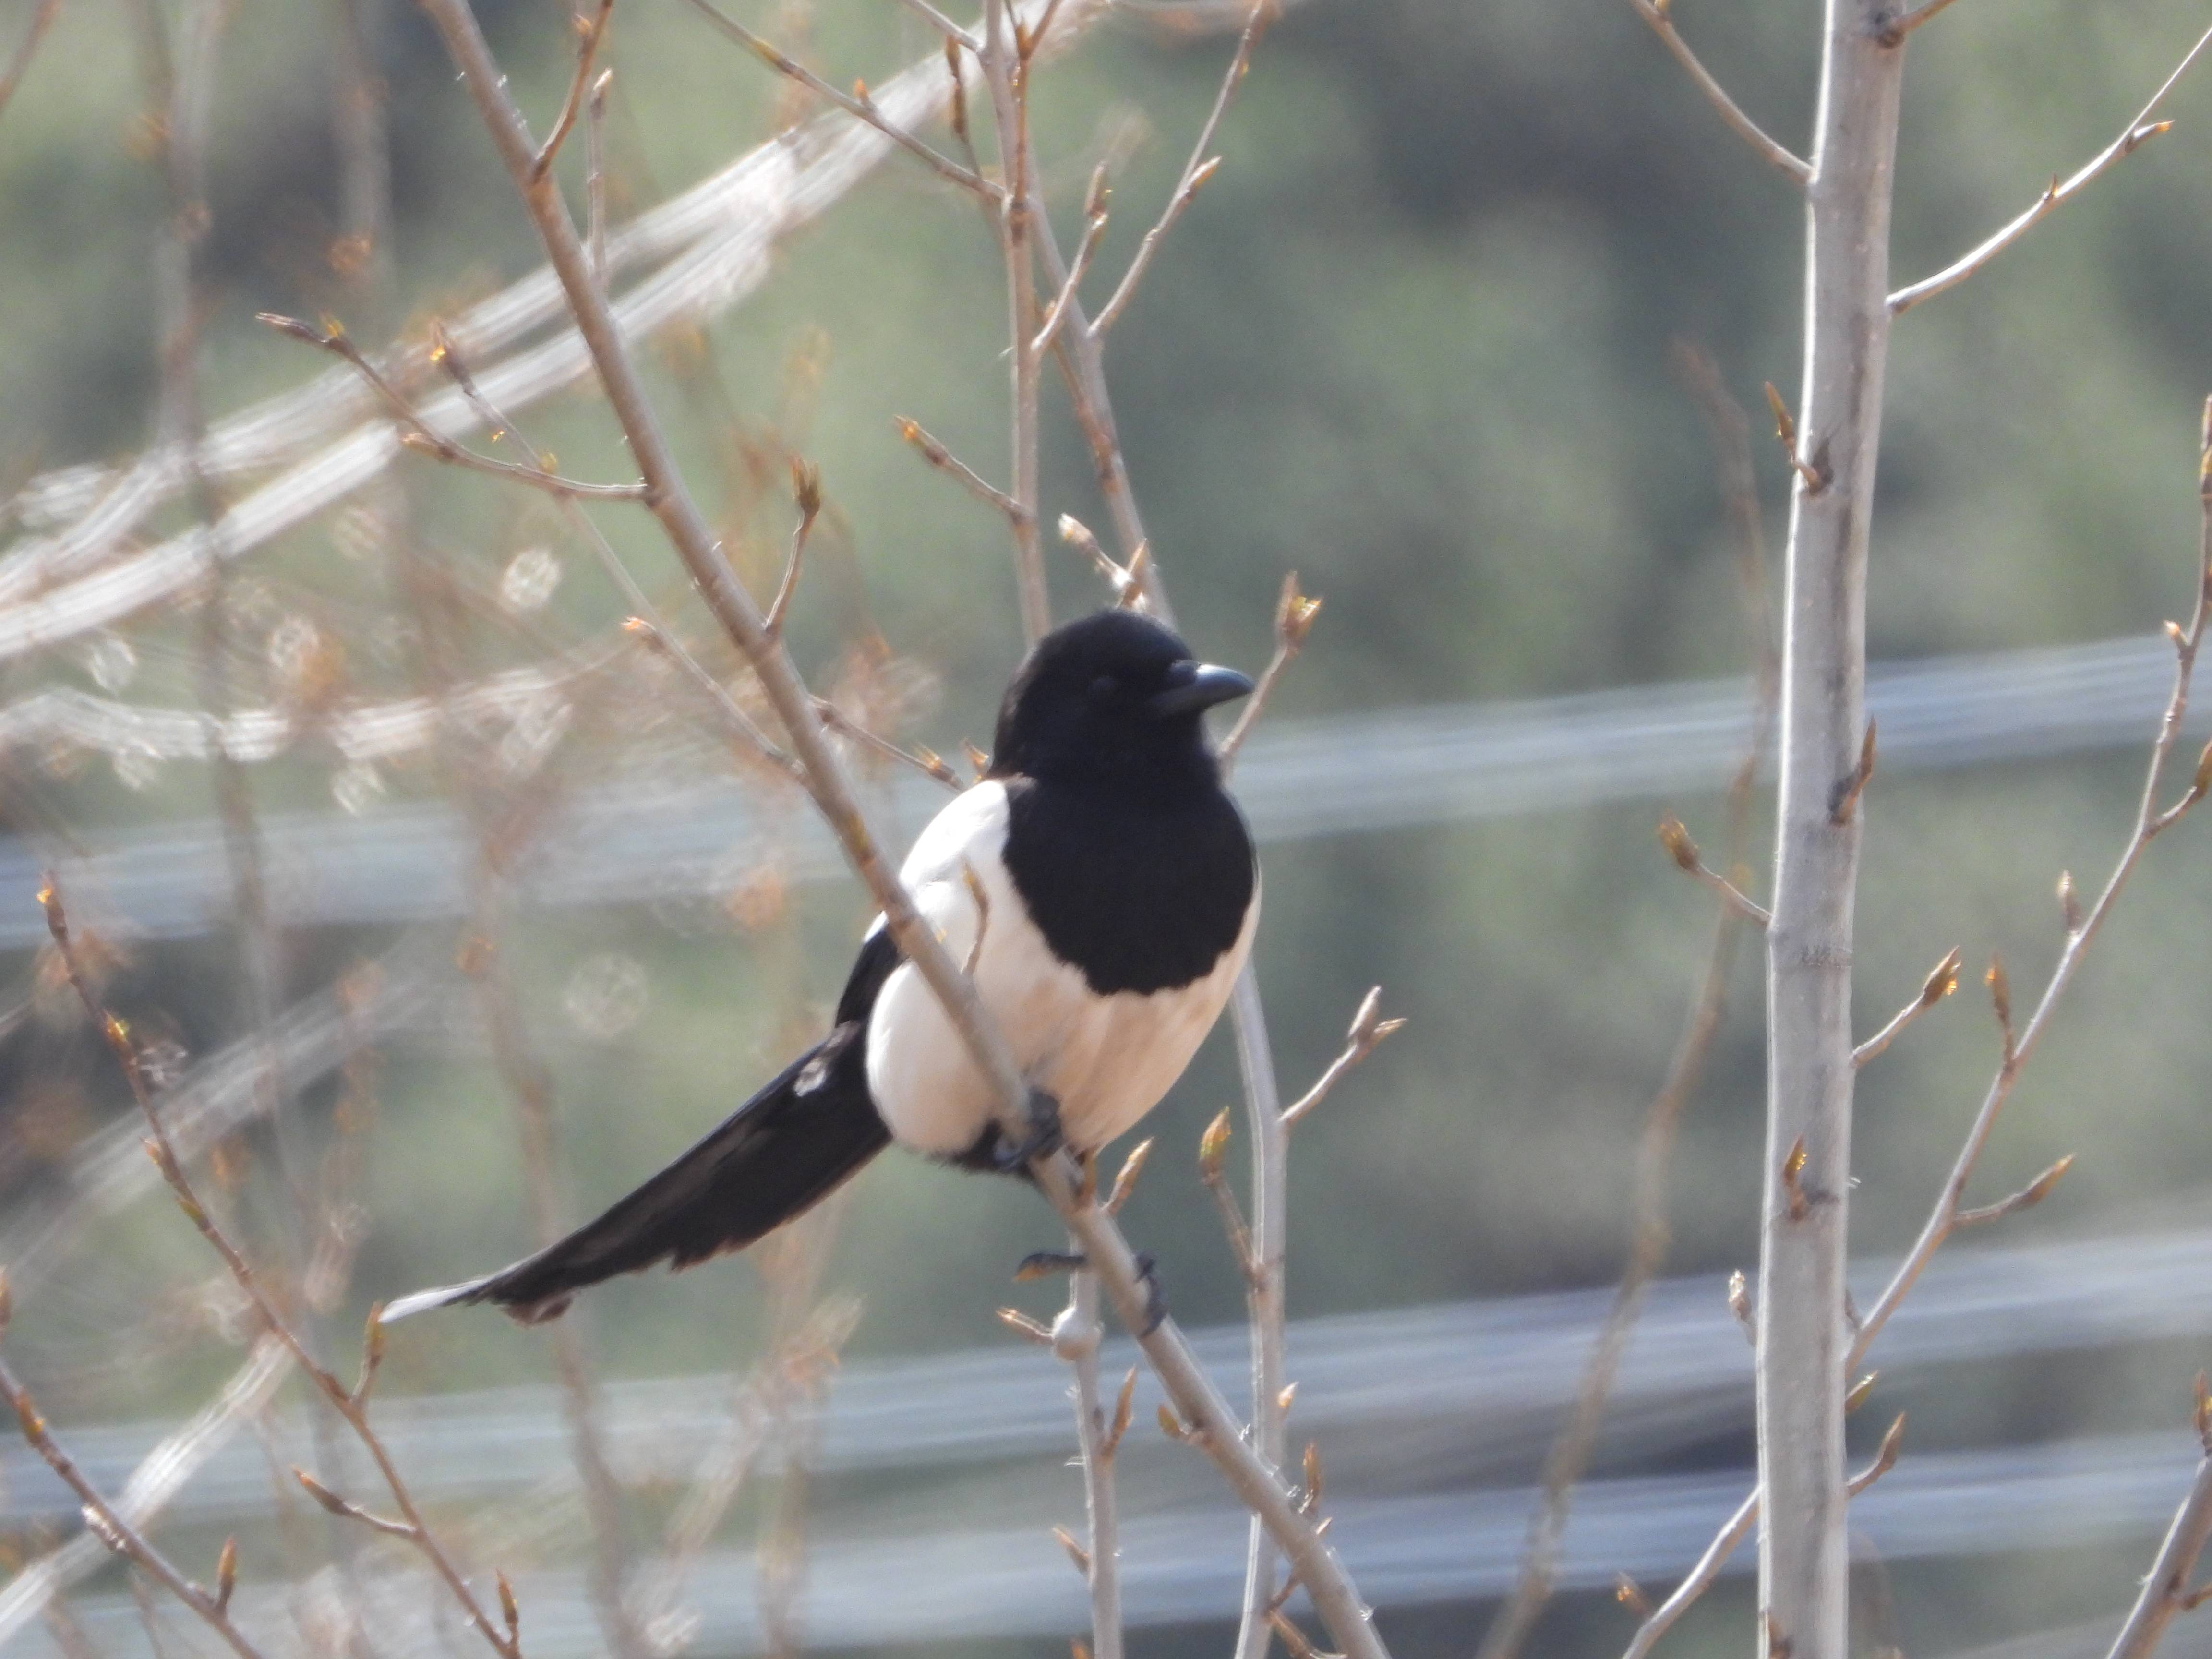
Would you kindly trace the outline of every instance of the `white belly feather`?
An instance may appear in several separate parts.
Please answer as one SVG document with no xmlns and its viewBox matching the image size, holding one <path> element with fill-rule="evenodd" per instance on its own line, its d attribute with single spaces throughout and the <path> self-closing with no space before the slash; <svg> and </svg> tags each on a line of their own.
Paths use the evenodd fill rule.
<svg viewBox="0 0 2212 1659">
<path fill-rule="evenodd" d="M 1219 1014 L 1249 951 L 1259 910 L 1257 889 L 1237 940 L 1202 980 L 1169 990 L 1096 995 L 1076 969 L 1057 959 L 1027 915 L 1000 856 L 1008 820 L 1004 787 L 987 781 L 956 799 L 925 830 L 903 866 L 901 878 L 956 963 L 969 963 L 982 1003 L 997 1021 L 1025 1079 L 1058 1100 L 1066 1137 L 1079 1150 L 1097 1150 L 1132 1127 L 1158 1103 L 1181 1073 Z M 992 1091 L 928 987 L 911 964 L 902 963 L 888 977 L 869 1023 L 866 1078 L 878 1107 L 897 1140 L 922 1152 L 952 1156 L 973 1146 L 994 1115 Z"/>
</svg>

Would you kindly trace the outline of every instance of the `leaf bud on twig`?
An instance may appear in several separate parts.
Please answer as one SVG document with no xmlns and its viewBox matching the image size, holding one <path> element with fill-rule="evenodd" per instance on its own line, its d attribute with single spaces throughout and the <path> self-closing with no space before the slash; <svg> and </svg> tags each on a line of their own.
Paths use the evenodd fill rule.
<svg viewBox="0 0 2212 1659">
<path fill-rule="evenodd" d="M 226 1537 L 219 1554 L 216 1570 L 216 1584 L 213 1604 L 218 1613 L 227 1612 L 235 1587 L 237 1562 L 237 1547 L 235 1536 Z"/>
</svg>

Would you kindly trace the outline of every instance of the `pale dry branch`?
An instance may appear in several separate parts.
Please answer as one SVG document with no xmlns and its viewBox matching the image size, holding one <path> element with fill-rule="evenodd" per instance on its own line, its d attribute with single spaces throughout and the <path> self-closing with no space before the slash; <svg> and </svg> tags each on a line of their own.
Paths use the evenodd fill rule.
<svg viewBox="0 0 2212 1659">
<path fill-rule="evenodd" d="M 1961 1210 L 1954 1217 L 1954 1227 L 1964 1228 L 1995 1221 L 2034 1206 L 2047 1197 L 2070 1168 L 2075 1158 L 2069 1153 L 2058 1159 L 2021 1189 L 1991 1205 Z"/>
<path fill-rule="evenodd" d="M 809 535 L 823 506 L 820 470 L 793 458 L 790 469 L 799 518 L 792 533 L 783 573 L 765 618 L 765 626 L 771 639 L 780 635 L 796 592 L 803 555 Z"/>
<path fill-rule="evenodd" d="M 1296 571 L 1286 574 L 1279 592 L 1274 619 L 1274 645 L 1271 658 L 1233 727 L 1219 745 L 1218 754 L 1224 769 L 1232 764 L 1235 756 L 1264 711 L 1277 681 L 1284 669 L 1301 651 L 1322 608 L 1323 601 L 1301 593 Z"/>
<path fill-rule="evenodd" d="M 1091 1606 L 1093 1659 L 1122 1659 L 1124 1643 L 1119 1554 L 1118 1506 L 1112 1454 L 1127 1422 L 1128 1395 L 1125 1389 L 1115 1423 L 1109 1425 L 1103 1410 L 1098 1354 L 1102 1338 L 1097 1276 L 1079 1269 L 1071 1274 L 1070 1300 L 1048 1334 L 1054 1353 L 1071 1366 L 1073 1385 L 1071 1389 L 1085 1497 L 1087 1547 L 1071 1547 L 1070 1553 L 1085 1578 Z"/>
<path fill-rule="evenodd" d="M 1899 315 L 1928 299 L 1964 283 L 2020 240 L 2033 226 L 2148 140 L 2167 131 L 2172 123 L 2150 120 L 2156 109 L 2212 40 L 2212 28 L 2207 29 L 2115 140 L 2063 182 L 2056 174 L 2033 204 L 1958 260 L 1934 274 L 1891 294 L 1887 304 L 1892 315 Z M 1900 31 L 1914 26 L 1922 13 L 1931 14 L 1949 0 L 1933 0 L 1899 21 Z"/>
<path fill-rule="evenodd" d="M 258 1650 L 229 1619 L 226 1607 L 179 1571 L 102 1494 L 52 1433 L 27 1390 L 4 1360 L 0 1358 L 0 1393 L 14 1409 L 27 1443 L 82 1500 L 87 1526 L 111 1549 L 155 1579 L 224 1641 L 242 1659 L 263 1659 Z M 4 1299 L 4 1281 L 0 1279 L 0 1299 Z"/>
<path fill-rule="evenodd" d="M 439 433 L 403 398 L 343 331 L 320 327 L 276 313 L 260 313 L 256 319 L 288 337 L 325 349 L 348 362 L 385 401 L 406 429 L 398 435 L 399 447 L 447 464 L 524 483 L 562 498 L 642 501 L 647 493 L 643 483 L 623 484 L 593 483 L 562 477 L 533 452 L 533 465 L 523 465 L 479 454 Z"/>
<path fill-rule="evenodd" d="M 593 61 L 605 36 L 615 0 L 599 0 L 595 12 L 587 18 L 580 15 L 576 20 L 578 33 L 577 64 L 559 113 L 533 164 L 533 175 L 542 179 L 550 169 L 561 147 L 572 130 L 586 100 Z"/>
<path fill-rule="evenodd" d="M 1894 1466 L 1900 1453 L 1906 1416 L 1901 1412 L 1894 1419 L 1881 1442 L 1875 1459 L 1866 1468 L 1850 1478 L 1847 1485 L 1848 1494 L 1855 1498 L 1868 1490 Z"/>
<path fill-rule="evenodd" d="M 604 291 L 608 283 L 606 180 L 605 118 L 614 70 L 603 70 L 593 83 L 586 106 L 586 158 L 585 184 L 586 204 L 586 240 L 593 276 Z"/>
<path fill-rule="evenodd" d="M 2185 1497 L 2178 1510 L 2135 1601 L 2109 1652 L 2108 1659 L 2149 1659 L 2175 1614 L 2193 1609 L 2208 1599 L 2205 1589 L 2191 1589 L 2189 1583 L 2212 1532 L 2212 1399 L 2208 1399 L 2204 1376 L 2197 1376 L 2197 1429 L 2203 1453 Z"/>
<path fill-rule="evenodd" d="M 1212 106 L 1158 221 L 1147 231 L 1120 283 L 1090 328 L 1094 337 L 1103 337 L 1123 313 L 1166 234 L 1219 167 L 1219 157 L 1207 155 L 1221 121 L 1249 70 L 1252 56 L 1265 29 L 1279 10 L 1279 0 L 1253 0 L 1237 47 Z"/>
<path fill-rule="evenodd" d="M 1084 234 L 1078 246 L 1075 258 L 1029 349 L 1038 356 L 1052 348 L 1079 295 L 1080 285 L 1107 228 L 1108 219 L 1102 205 L 1087 214 Z M 1099 179 L 1094 175 L 1093 200 L 1099 198 Z"/>
<path fill-rule="evenodd" d="M 1772 920 L 1769 911 L 1746 895 L 1733 881 L 1702 864 L 1698 847 L 1679 819 L 1669 814 L 1662 815 L 1656 833 L 1662 845 L 1678 867 L 1715 893 L 1739 917 L 1765 929 Z"/>
<path fill-rule="evenodd" d="M 1404 1018 L 1379 1018 L 1380 986 L 1370 988 L 1356 1012 L 1347 1033 L 1345 1047 L 1302 1097 L 1281 1111 L 1280 1122 L 1286 1132 L 1317 1108 L 1343 1076 L 1369 1056 L 1380 1043 L 1406 1026 Z"/>
<path fill-rule="evenodd" d="M 1955 947 L 1929 972 L 1915 1000 L 1902 1009 L 1877 1032 L 1853 1049 L 1852 1060 L 1855 1067 L 1863 1067 L 1884 1052 L 1905 1029 L 1940 1004 L 1957 988 L 1963 960 L 1962 952 Z"/>
<path fill-rule="evenodd" d="M 942 177 L 988 201 L 1000 200 L 1004 193 L 1000 186 L 941 154 L 887 115 L 861 85 L 855 94 L 841 91 L 706 0 L 688 0 L 691 5 L 730 39 L 740 44 L 778 73 L 807 88 L 823 100 L 891 140 Z"/>
<path fill-rule="evenodd" d="M 1014 497 L 990 484 L 912 419 L 899 416 L 896 424 L 902 438 L 916 450 L 929 465 L 956 478 L 975 495 L 1018 525 L 1024 511 Z"/>
<path fill-rule="evenodd" d="M 221 1259 L 234 1283 L 253 1304 L 261 1320 L 356 1437 L 375 1463 L 405 1522 L 416 1529 L 412 1540 L 461 1605 L 468 1619 L 503 1659 L 523 1659 L 518 1644 L 491 1626 L 449 1553 L 426 1524 L 387 1450 L 368 1419 L 366 1394 L 358 1394 L 315 1359 L 253 1268 L 201 1202 L 159 1112 L 134 1039 L 125 1024 L 106 1009 L 82 968 L 61 896 L 50 877 L 38 896 L 65 975 L 94 1027 L 113 1054 L 151 1133 L 149 1151 L 185 1215 Z M 373 1310 L 365 1348 L 364 1371 L 372 1371 L 384 1338 Z"/>
<path fill-rule="evenodd" d="M 2008 1006 L 2001 1010 L 2006 1031 L 2005 1051 L 1926 1222 L 1882 1292 L 1866 1312 L 1850 1346 L 1845 1366 L 1856 1370 L 1881 1329 L 1948 1237 L 1959 1226 L 1966 1188 L 2003 1106 L 2108 915 L 2153 840 L 2191 810 L 2212 787 L 2212 746 L 2200 757 L 2189 787 L 2169 808 L 2160 805 L 2165 774 L 2189 703 L 2194 665 L 2204 637 L 2212 581 L 2212 471 L 2200 465 L 2200 542 L 2190 622 L 2173 632 L 2177 657 L 2173 683 L 2148 759 L 2132 832 L 2096 901 L 2068 936 L 2036 1005 L 2016 1033 L 2012 1032 Z M 2212 465 L 2212 401 L 2209 401 L 2200 454 Z"/>
<path fill-rule="evenodd" d="M 1018 605 L 1025 641 L 1034 645 L 1050 628 L 1049 594 L 1038 533 L 1040 470 L 1039 351 L 1036 344 L 1036 265 L 1034 242 L 1037 226 L 1048 222 L 1035 187 L 1036 172 L 1030 139 L 1028 94 L 1031 82 L 1028 42 L 1019 18 L 1009 15 L 1009 0 L 986 0 L 981 67 L 992 104 L 1004 187 L 996 202 L 995 222 L 1006 271 L 1009 337 L 1011 495 L 1015 509 L 1010 516 Z M 1076 303 L 1073 270 L 1062 281 L 1064 317 Z"/>
<path fill-rule="evenodd" d="M 291 1370 L 292 1356 L 276 1338 L 264 1335 L 214 1399 L 179 1428 L 167 1434 L 140 1461 L 110 1504 L 118 1516 L 129 1525 L 143 1529 L 161 1513 L 179 1489 L 227 1441 L 240 1423 L 266 1407 Z M 23 1566 L 0 1592 L 0 1646 L 4 1646 L 23 1626 L 52 1606 L 64 1591 L 97 1572 L 111 1553 L 96 1536 L 82 1534 Z"/>
<path fill-rule="evenodd" d="M 1769 136 L 1738 106 L 1701 62 L 1673 25 L 1670 0 L 1629 0 L 1639 17 L 1651 27 L 1726 125 L 1765 160 L 1803 190 L 1810 182 L 1813 170 L 1806 161 Z"/>
<path fill-rule="evenodd" d="M 926 749 L 912 752 L 871 731 L 859 720 L 843 712 L 829 698 L 816 696 L 812 704 L 825 726 L 851 738 L 877 755 L 917 770 L 932 780 L 956 791 L 965 787 L 963 781 L 941 758 Z"/>
<path fill-rule="evenodd" d="M 1014 1124 L 1026 1114 L 1025 1086 L 974 990 L 918 915 L 872 839 L 806 690 L 782 647 L 765 636 L 763 618 L 734 577 L 678 471 L 611 307 L 592 283 L 583 245 L 558 195 L 530 181 L 528 134 L 465 0 L 424 0 L 547 250 L 610 400 L 653 492 L 652 507 L 712 612 L 756 671 L 805 772 L 807 787 L 858 873 L 883 909 L 893 937 L 930 987 L 993 1088 L 1001 1115 Z M 1172 1320 L 1148 1323 L 1148 1291 L 1134 1253 L 1101 1208 L 1081 1200 L 1070 1159 L 1042 1157 L 1030 1167 L 1041 1189 L 1081 1243 L 1084 1255 L 1184 1419 L 1241 1501 L 1266 1522 L 1337 1640 L 1359 1659 L 1383 1659 L 1385 1651 L 1356 1589 L 1319 1529 L 1297 1510 L 1277 1477 L 1242 1440 L 1233 1418 Z"/>
<path fill-rule="evenodd" d="M 1730 1557 L 1753 1529 L 1759 1515 L 1759 1494 L 1755 1489 L 1730 1516 L 1678 1587 L 1642 1621 L 1624 1652 L 1623 1659 L 1647 1659 L 1659 1640 L 1717 1579 Z"/>
</svg>

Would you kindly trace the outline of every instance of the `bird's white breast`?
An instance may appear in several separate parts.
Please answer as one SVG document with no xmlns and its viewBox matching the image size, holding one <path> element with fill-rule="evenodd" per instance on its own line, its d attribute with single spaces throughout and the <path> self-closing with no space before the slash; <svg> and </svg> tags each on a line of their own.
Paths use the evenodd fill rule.
<svg viewBox="0 0 2212 1659">
<path fill-rule="evenodd" d="M 1204 977 L 1184 986 L 1149 993 L 1092 993 L 1079 970 L 1058 958 L 1028 916 L 1002 859 L 1009 808 L 1004 786 L 987 781 L 957 797 L 925 829 L 902 869 L 902 880 L 955 961 L 967 967 L 1026 1079 L 1059 1101 L 1066 1139 L 1080 1150 L 1096 1150 L 1135 1125 L 1171 1087 L 1216 1020 L 1250 949 L 1259 908 L 1257 888 L 1237 939 Z M 992 1091 L 932 992 L 911 964 L 902 963 L 888 977 L 868 1024 L 867 1073 L 870 1091 L 896 1139 L 918 1150 L 950 1157 L 973 1147 L 994 1115 Z"/>
</svg>

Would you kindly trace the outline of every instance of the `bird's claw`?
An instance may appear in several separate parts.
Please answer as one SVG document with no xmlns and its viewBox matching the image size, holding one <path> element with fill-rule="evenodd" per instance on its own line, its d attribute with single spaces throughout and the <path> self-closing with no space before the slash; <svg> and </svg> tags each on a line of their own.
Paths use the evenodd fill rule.
<svg viewBox="0 0 2212 1659">
<path fill-rule="evenodd" d="M 1168 1310 L 1164 1295 L 1161 1286 L 1155 1261 L 1151 1254 L 1139 1252 L 1135 1257 L 1139 1279 L 1146 1292 L 1145 1311 L 1142 1327 L 1135 1334 L 1139 1341 L 1152 1334 L 1166 1319 Z"/>
<path fill-rule="evenodd" d="M 1023 1173 L 1033 1160 L 1058 1152 L 1065 1144 L 1058 1099 L 1042 1089 L 1031 1087 L 1026 1101 L 1027 1133 L 1020 1143 L 1010 1146 L 1001 1134 L 993 1160 L 997 1169 L 1003 1173 Z"/>
</svg>

